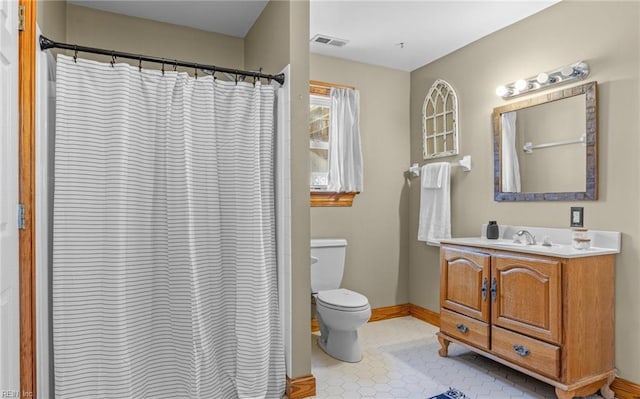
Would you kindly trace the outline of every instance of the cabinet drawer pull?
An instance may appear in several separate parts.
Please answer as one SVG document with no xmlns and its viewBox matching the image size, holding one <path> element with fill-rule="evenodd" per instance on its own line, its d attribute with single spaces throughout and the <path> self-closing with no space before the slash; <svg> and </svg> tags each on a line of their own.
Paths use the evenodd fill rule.
<svg viewBox="0 0 640 399">
<path fill-rule="evenodd" d="M 530 352 L 527 348 L 521 345 L 513 345 L 513 350 L 521 356 L 527 356 Z"/>
<path fill-rule="evenodd" d="M 459 331 L 463 333 L 467 333 L 468 331 L 468 327 L 467 327 L 463 324 L 460 323 L 456 325 L 456 326 Z"/>
<path fill-rule="evenodd" d="M 482 300 L 485 301 L 486 301 L 487 297 L 487 292 L 488 278 L 486 277 L 484 277 L 481 290 L 482 294 Z"/>
<path fill-rule="evenodd" d="M 491 289 L 492 300 L 495 302 L 497 298 L 497 278 L 495 277 L 493 277 L 491 285 Z"/>
</svg>

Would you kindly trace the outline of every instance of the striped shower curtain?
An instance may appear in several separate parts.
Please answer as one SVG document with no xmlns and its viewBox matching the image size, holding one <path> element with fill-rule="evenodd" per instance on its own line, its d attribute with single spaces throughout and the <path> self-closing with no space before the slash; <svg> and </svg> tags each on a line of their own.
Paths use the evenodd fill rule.
<svg viewBox="0 0 640 399">
<path fill-rule="evenodd" d="M 152 71 L 122 64 L 101 63 L 59 55 L 57 66 L 57 85 L 52 289 L 55 390 L 57 399 L 124 398 L 280 398 L 284 390 L 285 375 L 283 342 L 278 311 L 274 202 L 274 87 L 265 84 L 218 82 L 209 76 L 195 79 L 184 73 Z"/>
</svg>

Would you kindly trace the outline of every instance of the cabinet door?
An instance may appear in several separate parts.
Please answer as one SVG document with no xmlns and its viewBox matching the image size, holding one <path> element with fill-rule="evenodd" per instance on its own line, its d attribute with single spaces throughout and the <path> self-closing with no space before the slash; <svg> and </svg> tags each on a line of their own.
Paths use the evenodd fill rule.
<svg viewBox="0 0 640 399">
<path fill-rule="evenodd" d="M 447 247 L 442 247 L 441 252 L 441 307 L 449 309 L 479 320 L 489 322 L 489 290 L 490 255 L 484 253 Z"/>
<path fill-rule="evenodd" d="M 537 257 L 502 255 L 497 255 L 492 258 L 492 280 L 491 284 L 492 302 L 492 323 L 505 328 L 554 343 L 560 343 L 561 311 L 561 263 L 553 259 Z"/>
</svg>

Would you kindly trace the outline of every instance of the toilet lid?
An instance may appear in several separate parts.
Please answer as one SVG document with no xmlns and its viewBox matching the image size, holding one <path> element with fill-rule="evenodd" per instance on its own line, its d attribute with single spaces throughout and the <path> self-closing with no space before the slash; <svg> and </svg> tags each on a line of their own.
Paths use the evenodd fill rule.
<svg viewBox="0 0 640 399">
<path fill-rule="evenodd" d="M 365 296 L 353 291 L 346 289 L 337 289 L 333 290 L 329 290 L 319 291 L 316 299 L 325 304 L 336 307 L 347 308 L 360 308 L 369 305 L 368 300 Z"/>
</svg>

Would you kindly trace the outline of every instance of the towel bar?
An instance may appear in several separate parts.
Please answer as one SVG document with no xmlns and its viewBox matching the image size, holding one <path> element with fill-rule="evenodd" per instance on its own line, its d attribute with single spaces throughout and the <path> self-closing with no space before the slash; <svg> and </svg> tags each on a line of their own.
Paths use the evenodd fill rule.
<svg viewBox="0 0 640 399">
<path fill-rule="evenodd" d="M 465 155 L 462 159 L 455 162 L 451 162 L 451 167 L 461 167 L 465 172 L 469 172 L 471 169 L 471 155 Z M 420 176 L 420 167 L 417 162 L 410 166 L 409 170 L 411 177 L 416 177 Z"/>
</svg>

